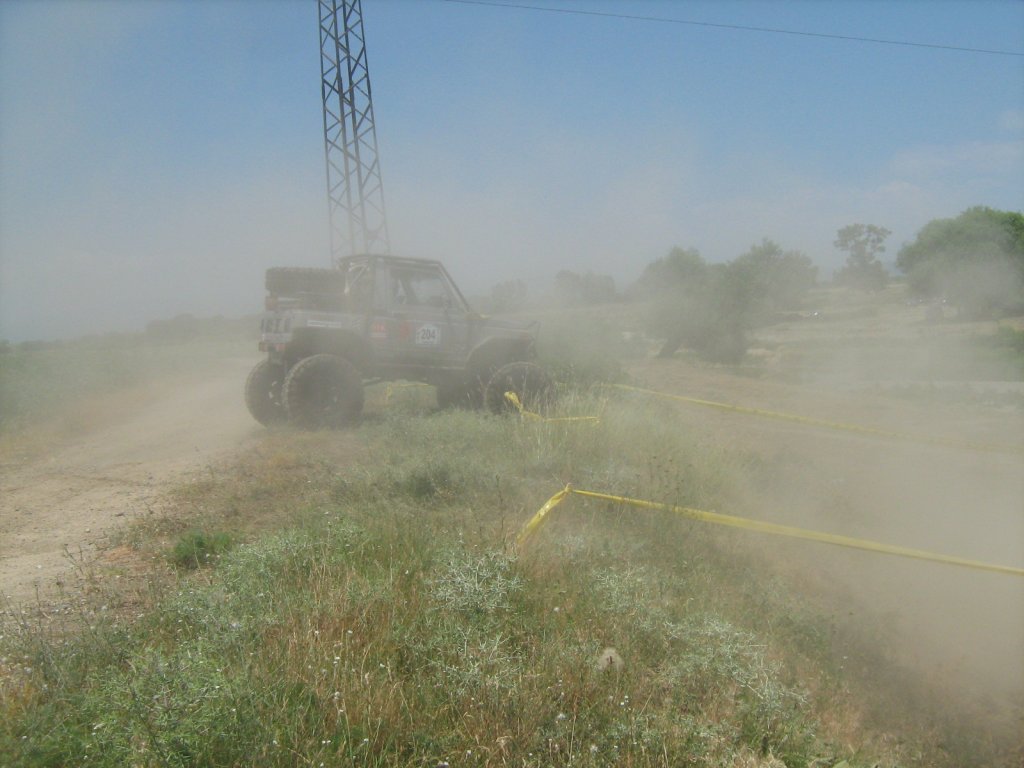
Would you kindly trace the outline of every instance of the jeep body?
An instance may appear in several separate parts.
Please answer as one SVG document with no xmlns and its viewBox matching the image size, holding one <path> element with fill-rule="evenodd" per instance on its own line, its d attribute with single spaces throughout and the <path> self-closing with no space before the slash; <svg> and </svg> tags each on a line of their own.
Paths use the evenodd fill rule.
<svg viewBox="0 0 1024 768">
<path fill-rule="evenodd" d="M 268 356 L 251 374 L 245 397 L 255 418 L 265 424 L 286 419 L 309 426 L 349 420 L 362 406 L 361 382 L 402 379 L 437 385 L 439 404 L 481 406 L 490 377 L 506 364 L 530 362 L 535 356 L 535 323 L 501 321 L 474 313 L 443 265 L 439 261 L 366 254 L 341 260 L 338 269 L 271 268 L 267 273 L 266 313 L 261 318 L 260 350 Z M 331 405 L 355 387 L 356 375 L 359 381 L 358 405 L 350 402 L 347 415 L 326 415 Z M 313 413 L 300 414 L 311 397 L 323 400 Z M 340 378 L 345 380 L 325 396 L 322 391 Z"/>
</svg>

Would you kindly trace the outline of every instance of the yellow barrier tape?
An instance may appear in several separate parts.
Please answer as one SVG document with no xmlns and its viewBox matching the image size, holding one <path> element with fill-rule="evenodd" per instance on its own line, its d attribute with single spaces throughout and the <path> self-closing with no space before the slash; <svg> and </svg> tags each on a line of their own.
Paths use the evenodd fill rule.
<svg viewBox="0 0 1024 768">
<path fill-rule="evenodd" d="M 504 394 L 505 399 L 515 407 L 522 418 L 542 421 L 547 422 L 561 422 L 584 421 L 596 423 L 600 421 L 599 417 L 595 416 L 565 417 L 555 417 L 549 418 L 533 412 L 526 410 L 515 392 L 509 391 Z"/>
<path fill-rule="evenodd" d="M 548 513 L 552 510 L 574 491 L 568 485 L 563 489 L 550 498 L 532 518 L 525 525 L 517 538 L 517 547 L 520 548 L 534 531 L 541 525 Z"/>
<path fill-rule="evenodd" d="M 517 538 L 517 547 L 521 548 L 532 534 L 537 530 L 550 511 L 570 495 L 576 495 L 644 508 L 675 513 L 688 518 L 710 523 L 760 532 L 887 554 L 1019 576 L 1024 576 L 1024 569 L 990 564 L 972 560 L 850 537 L 760 521 L 696 509 L 584 490 L 579 490 L 567 485 L 564 489 L 555 494 L 525 525 Z"/>
<path fill-rule="evenodd" d="M 608 384 L 609 387 L 651 395 L 733 412 L 787 421 L 834 430 L 846 431 L 870 436 L 909 441 L 925 444 L 984 451 L 1019 454 L 1024 453 L 1024 447 L 1004 445 L 985 444 L 919 435 L 823 420 L 792 414 L 723 403 L 667 393 L 621 384 Z"/>
</svg>

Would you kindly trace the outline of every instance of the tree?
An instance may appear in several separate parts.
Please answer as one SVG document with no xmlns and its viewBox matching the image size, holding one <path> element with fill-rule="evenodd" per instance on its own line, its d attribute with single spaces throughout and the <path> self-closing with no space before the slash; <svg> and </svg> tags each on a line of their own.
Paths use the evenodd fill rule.
<svg viewBox="0 0 1024 768">
<path fill-rule="evenodd" d="M 708 265 L 700 280 L 688 284 L 673 294 L 663 294 L 654 304 L 654 331 L 666 338 L 658 357 L 670 357 L 683 345 L 693 350 L 701 358 L 712 362 L 737 363 L 742 360 L 748 345 L 747 332 L 754 324 L 754 296 L 757 291 L 754 271 L 748 266 L 735 261 L 727 264 Z"/>
<path fill-rule="evenodd" d="M 783 251 L 781 245 L 764 238 L 759 245 L 752 246 L 749 251 L 736 259 L 734 263 L 750 272 L 747 278 L 751 281 L 752 299 L 755 304 L 755 319 L 762 320 L 779 310 L 798 306 L 805 293 L 816 284 L 817 269 L 806 255 L 796 250 Z"/>
<path fill-rule="evenodd" d="M 847 253 L 845 266 L 836 274 L 836 282 L 866 291 L 878 291 L 884 288 L 888 282 L 888 274 L 877 256 L 886 250 L 884 243 L 891 231 L 883 227 L 856 223 L 844 227 L 838 230 L 834 246 L 839 250 Z"/>
<path fill-rule="evenodd" d="M 636 297 L 648 298 L 667 291 L 675 291 L 688 285 L 701 285 L 706 278 L 708 266 L 697 249 L 673 247 L 667 255 L 648 264 L 638 281 L 629 290 L 629 294 Z"/>
<path fill-rule="evenodd" d="M 962 314 L 975 317 L 995 316 L 1024 310 L 1024 215 L 1019 212 L 1007 212 L 979 206 L 968 209 L 955 218 L 933 220 L 923 227 L 913 242 L 904 246 L 898 254 L 897 265 L 907 276 L 910 290 L 916 296 L 933 299 L 945 298 L 955 305 Z"/>
<path fill-rule="evenodd" d="M 747 349 L 747 332 L 781 308 L 795 305 L 815 282 L 816 269 L 808 257 L 797 251 L 785 251 L 769 239 L 727 264 L 708 265 L 696 250 L 673 248 L 668 255 L 649 264 L 633 289 L 633 294 L 653 298 L 648 319 L 650 333 L 666 338 L 658 356 L 669 357 L 683 346 L 693 349 L 701 358 L 717 362 L 736 363 L 742 359 Z"/>
</svg>

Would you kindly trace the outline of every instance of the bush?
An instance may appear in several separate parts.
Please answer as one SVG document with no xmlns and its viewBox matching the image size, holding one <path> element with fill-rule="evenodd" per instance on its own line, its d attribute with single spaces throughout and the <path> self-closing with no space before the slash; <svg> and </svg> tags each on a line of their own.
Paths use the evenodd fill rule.
<svg viewBox="0 0 1024 768">
<path fill-rule="evenodd" d="M 668 256 L 651 263 L 632 290 L 634 296 L 653 298 L 647 326 L 650 334 L 666 339 L 658 355 L 666 358 L 684 346 L 693 350 L 703 359 L 714 362 L 735 364 L 743 360 L 748 346 L 747 331 L 765 322 L 778 310 L 798 305 L 816 280 L 816 269 L 805 255 L 797 251 L 783 251 L 779 245 L 767 239 L 730 263 L 707 265 L 696 250 L 673 249 Z"/>
<path fill-rule="evenodd" d="M 917 296 L 936 299 L 945 298 L 954 303 L 963 314 L 973 317 L 990 317 L 1014 313 L 1024 309 L 1024 213 L 1000 211 L 985 207 L 973 207 L 954 218 L 933 220 L 923 227 L 913 242 L 904 246 L 898 254 L 897 265 L 907 274 L 909 289 Z"/>
</svg>

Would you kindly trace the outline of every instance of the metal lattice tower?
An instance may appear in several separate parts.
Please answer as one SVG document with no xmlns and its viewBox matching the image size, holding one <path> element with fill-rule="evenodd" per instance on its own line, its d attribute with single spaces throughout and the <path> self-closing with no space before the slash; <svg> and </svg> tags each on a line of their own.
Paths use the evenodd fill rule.
<svg viewBox="0 0 1024 768">
<path fill-rule="evenodd" d="M 360 0 L 319 0 L 319 13 L 325 150 L 332 262 L 356 253 L 389 253 L 390 249 L 374 119 Z"/>
</svg>

